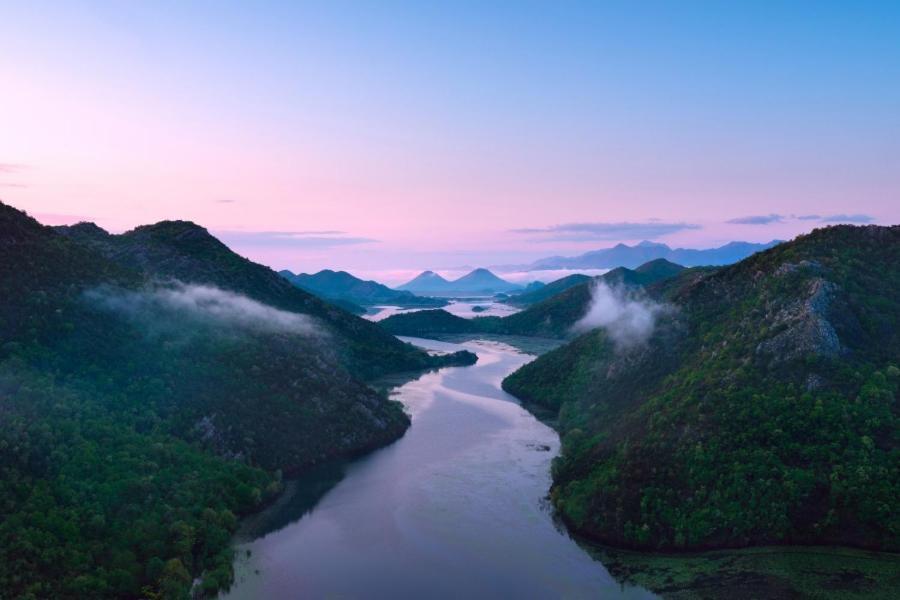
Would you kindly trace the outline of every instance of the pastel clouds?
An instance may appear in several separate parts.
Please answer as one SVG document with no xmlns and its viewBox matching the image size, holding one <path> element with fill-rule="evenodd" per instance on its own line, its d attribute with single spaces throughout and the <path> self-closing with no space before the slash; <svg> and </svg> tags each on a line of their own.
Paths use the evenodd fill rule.
<svg viewBox="0 0 900 600">
<path fill-rule="evenodd" d="M 700 225 L 681 222 L 665 222 L 654 219 L 643 222 L 581 222 L 561 224 L 545 227 L 524 228 L 512 229 L 512 233 L 528 235 L 535 241 L 544 242 L 554 242 L 611 241 L 655 239 L 677 232 L 694 229 L 700 229 Z"/>
<path fill-rule="evenodd" d="M 846 223 L 861 224 L 870 223 L 876 220 L 873 216 L 865 214 L 835 214 L 827 216 L 822 216 L 813 214 L 807 215 L 782 215 L 773 213 L 766 215 L 754 215 L 734 218 L 725 222 L 728 224 L 751 225 L 768 225 L 787 222 L 788 221 L 818 221 L 822 223 Z"/>
</svg>

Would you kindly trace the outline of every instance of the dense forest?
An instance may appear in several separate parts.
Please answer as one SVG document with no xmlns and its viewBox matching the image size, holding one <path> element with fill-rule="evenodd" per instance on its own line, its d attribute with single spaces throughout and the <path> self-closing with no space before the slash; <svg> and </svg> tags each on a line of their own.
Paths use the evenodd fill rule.
<svg viewBox="0 0 900 600">
<path fill-rule="evenodd" d="M 279 490 L 281 473 L 299 470 L 332 457 L 357 453 L 388 443 L 404 433 L 409 421 L 399 404 L 368 387 L 362 380 L 391 372 L 470 362 L 472 355 L 431 356 L 391 336 L 378 327 L 298 289 L 268 269 L 237 256 L 200 227 L 186 222 L 164 222 L 115 237 L 90 224 L 55 229 L 43 226 L 16 209 L 0 204 L 0 533 L 0 596 L 20 598 L 184 598 L 195 583 L 208 594 L 231 583 L 230 537 L 240 516 L 261 506 Z"/>
<path fill-rule="evenodd" d="M 897 402 L 900 368 L 900 227 L 839 226 L 822 229 L 720 269 L 691 269 L 647 287 L 648 297 L 660 308 L 652 335 L 643 343 L 627 346 L 616 342 L 609 328 L 597 328 L 520 369 L 505 380 L 503 388 L 523 399 L 557 411 L 564 448 L 553 464 L 552 500 L 563 518 L 575 531 L 605 543 L 630 548 L 680 550 L 767 544 L 837 544 L 900 551 L 900 416 Z"/>
<path fill-rule="evenodd" d="M 590 280 L 589 276 L 581 274 L 573 274 L 556 280 L 544 285 L 533 285 L 532 289 L 527 289 L 521 293 L 509 296 L 508 298 L 503 299 L 503 303 L 519 307 L 527 307 L 539 303 L 568 289 L 577 285 L 582 284 Z"/>
</svg>

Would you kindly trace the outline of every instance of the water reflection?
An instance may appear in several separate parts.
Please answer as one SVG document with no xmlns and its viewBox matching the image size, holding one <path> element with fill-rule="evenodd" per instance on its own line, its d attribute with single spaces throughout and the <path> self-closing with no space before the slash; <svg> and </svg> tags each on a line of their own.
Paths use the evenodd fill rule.
<svg viewBox="0 0 900 600">
<path fill-rule="evenodd" d="M 507 316 L 518 312 L 522 309 L 502 303 L 494 302 L 492 298 L 479 298 L 450 300 L 449 304 L 441 309 L 464 318 L 472 318 L 480 316 Z M 406 308 L 394 306 L 376 306 L 370 308 L 368 313 L 363 317 L 373 321 L 379 321 L 397 314 L 425 310 L 429 308 Z"/>
<path fill-rule="evenodd" d="M 402 401 L 413 418 L 413 425 L 400 441 L 366 457 L 315 477 L 318 492 L 304 493 L 272 511 L 253 533 L 260 537 L 239 545 L 241 559 L 236 566 L 236 584 L 228 598 L 283 598 L 312 597 L 383 598 L 504 597 L 527 598 L 650 598 L 648 591 L 620 585 L 554 523 L 546 504 L 550 462 L 560 446 L 557 435 L 498 387 L 504 376 L 531 358 L 503 344 L 476 342 L 456 344 L 417 340 L 435 350 L 469 349 L 478 353 L 480 361 L 473 367 L 449 368 L 427 374 L 400 387 L 393 397 Z"/>
</svg>

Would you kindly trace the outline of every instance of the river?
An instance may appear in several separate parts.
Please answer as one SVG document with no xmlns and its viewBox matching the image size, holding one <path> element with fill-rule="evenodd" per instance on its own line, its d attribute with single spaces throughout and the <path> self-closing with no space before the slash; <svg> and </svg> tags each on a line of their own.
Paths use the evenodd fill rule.
<svg viewBox="0 0 900 600">
<path fill-rule="evenodd" d="M 558 436 L 499 388 L 502 378 L 533 358 L 501 343 L 478 341 L 456 344 L 406 338 L 431 350 L 453 351 L 465 348 L 479 354 L 477 365 L 430 372 L 397 388 L 391 396 L 404 404 L 413 421 L 405 436 L 390 446 L 355 461 L 318 472 L 295 484 L 293 495 L 252 520 L 237 548 L 235 584 L 225 599 L 350 598 L 653 598 L 652 593 L 618 583 L 555 524 L 546 497 L 550 482 L 550 463 L 560 447 Z"/>
</svg>

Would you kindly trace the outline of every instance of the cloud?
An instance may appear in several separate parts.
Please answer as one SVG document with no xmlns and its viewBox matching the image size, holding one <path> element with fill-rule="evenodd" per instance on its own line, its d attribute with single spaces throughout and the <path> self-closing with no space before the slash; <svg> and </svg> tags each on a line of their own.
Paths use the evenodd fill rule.
<svg viewBox="0 0 900 600">
<path fill-rule="evenodd" d="M 345 232 L 334 230 L 314 230 L 310 231 L 264 231 L 260 232 L 220 231 L 216 232 L 216 236 L 230 245 L 262 247 L 305 248 L 327 248 L 340 246 L 373 243 L 377 244 L 378 240 L 362 237 L 349 236 Z"/>
<path fill-rule="evenodd" d="M 821 218 L 821 221 L 827 223 L 869 223 L 875 220 L 872 216 L 864 214 L 836 214 L 834 215 L 826 216 Z"/>
<path fill-rule="evenodd" d="M 0 163 L 0 176 L 17 174 L 27 169 L 27 165 L 12 163 Z M 4 181 L 6 182 L 0 182 L 0 187 L 7 188 L 26 188 L 30 187 L 28 184 L 17 182 Z"/>
<path fill-rule="evenodd" d="M 784 222 L 783 221 L 785 217 L 783 215 L 775 214 L 771 214 L 767 215 L 757 215 L 734 218 L 727 221 L 730 224 L 738 224 L 761 225 Z"/>
<path fill-rule="evenodd" d="M 196 285 L 175 281 L 164 284 L 155 284 L 144 290 L 135 291 L 105 286 L 94 288 L 85 292 L 85 297 L 101 308 L 122 314 L 131 318 L 145 321 L 150 327 L 160 330 L 168 323 L 166 317 L 178 316 L 188 321 L 220 328 L 224 326 L 245 330 L 270 333 L 287 333 L 305 336 L 316 336 L 322 333 L 312 317 L 303 314 L 280 310 L 247 297 L 212 286 Z"/>
<path fill-rule="evenodd" d="M 570 223 L 541 228 L 522 228 L 509 230 L 513 233 L 535 236 L 535 241 L 544 242 L 567 241 L 600 241 L 646 239 L 653 239 L 684 230 L 699 229 L 699 225 L 680 222 L 675 223 L 651 220 L 644 222 L 616 222 L 612 223 L 594 222 Z"/>
<path fill-rule="evenodd" d="M 27 169 L 26 165 L 14 163 L 0 163 L 0 174 L 17 173 Z"/>
<path fill-rule="evenodd" d="M 586 313 L 573 327 L 574 332 L 583 332 L 603 327 L 618 348 L 624 349 L 645 343 L 653 332 L 658 315 L 668 308 L 663 305 L 646 299 L 640 298 L 621 287 L 612 287 L 600 279 L 593 284 L 591 300 Z"/>
<path fill-rule="evenodd" d="M 788 220 L 803 221 L 817 221 L 825 223 L 868 223 L 874 221 L 874 217 L 863 214 L 837 214 L 823 217 L 817 214 L 799 215 L 786 215 L 773 214 L 763 215 L 748 216 L 736 218 L 726 221 L 728 224 L 767 225 L 765 224 L 782 223 Z"/>
</svg>

